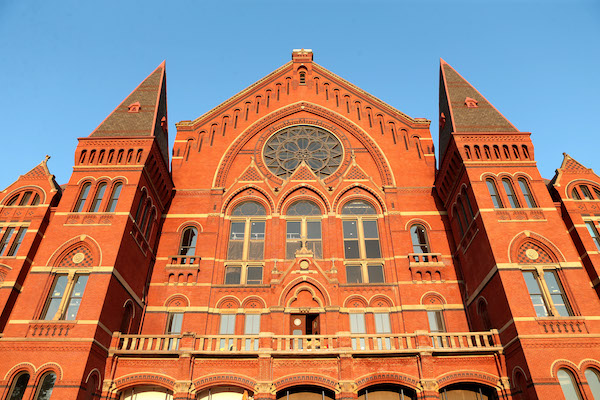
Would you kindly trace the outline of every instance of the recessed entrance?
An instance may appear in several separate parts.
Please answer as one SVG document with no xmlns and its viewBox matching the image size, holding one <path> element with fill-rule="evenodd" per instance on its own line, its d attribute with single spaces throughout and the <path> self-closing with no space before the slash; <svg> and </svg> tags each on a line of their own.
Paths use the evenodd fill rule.
<svg viewBox="0 0 600 400">
<path fill-rule="evenodd" d="M 290 331 L 292 335 L 319 335 L 320 333 L 319 314 L 291 314 L 290 320 L 291 326 Z"/>
</svg>

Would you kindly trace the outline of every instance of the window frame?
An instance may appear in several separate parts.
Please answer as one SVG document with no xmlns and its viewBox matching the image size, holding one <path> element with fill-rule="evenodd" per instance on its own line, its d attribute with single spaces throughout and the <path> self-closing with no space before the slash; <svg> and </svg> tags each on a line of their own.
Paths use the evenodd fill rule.
<svg viewBox="0 0 600 400">
<path fill-rule="evenodd" d="M 576 315 L 575 314 L 572 303 L 568 297 L 561 279 L 559 275 L 559 269 L 555 267 L 541 266 L 537 266 L 533 268 L 522 268 L 521 270 L 525 285 L 537 318 L 557 317 L 558 318 L 568 318 Z M 552 293 L 546 280 L 547 272 L 553 274 L 559 289 L 559 293 Z M 532 274 L 539 289 L 539 293 L 532 293 L 525 277 L 525 274 Z M 539 315 L 533 300 L 533 296 L 539 296 L 544 306 L 546 315 Z M 559 309 L 555 304 L 553 296 L 560 296 L 566 311 L 568 315 L 561 315 Z"/>
<path fill-rule="evenodd" d="M 113 184 L 110 194 L 105 210 L 105 212 L 111 213 L 116 212 L 116 208 L 118 204 L 118 201 L 122 191 L 123 187 L 123 182 L 118 181 Z"/>
<path fill-rule="evenodd" d="M 182 332 L 184 313 L 183 311 L 168 311 L 165 328 L 165 335 L 181 335 Z M 177 325 L 177 329 L 172 329 Z"/>
<path fill-rule="evenodd" d="M 85 212 L 85 206 L 88 201 L 89 196 L 91 189 L 92 183 L 89 181 L 85 181 L 81 186 L 81 188 L 78 194 L 77 199 L 73 207 L 72 212 L 78 213 Z"/>
<path fill-rule="evenodd" d="M 35 393 L 33 400 L 48 400 L 50 399 L 57 380 L 57 374 L 53 371 L 46 371 L 40 378 L 37 383 Z M 54 377 L 54 382 L 51 383 L 52 386 L 49 389 L 49 393 L 43 398 L 40 397 L 43 386 L 46 379 L 53 375 Z"/>
<path fill-rule="evenodd" d="M 582 400 L 582 396 L 580 386 L 578 381 L 574 373 L 569 369 L 565 368 L 561 368 L 557 370 L 556 378 L 558 382 L 562 392 L 565 397 L 571 400 Z M 577 397 L 577 399 L 573 399 L 568 392 L 565 392 L 565 387 L 561 381 L 561 377 L 559 376 L 563 371 L 567 376 L 572 389 Z"/>
<path fill-rule="evenodd" d="M 513 184 L 512 180 L 504 176 L 501 180 L 502 184 L 506 197 L 508 201 L 508 205 L 513 209 L 521 208 L 521 205 Z"/>
<path fill-rule="evenodd" d="M 501 197 L 498 191 L 498 188 L 495 179 L 491 178 L 486 178 L 485 180 L 487 189 L 493 204 L 494 209 L 501 209 L 505 208 Z"/>
<path fill-rule="evenodd" d="M 584 220 L 587 230 L 592 239 L 592 240 L 596 246 L 597 250 L 600 251 L 600 234 L 595 220 Z"/>
<path fill-rule="evenodd" d="M 76 321 L 77 317 L 91 273 L 82 271 L 69 271 L 69 273 L 59 272 L 52 274 L 53 278 L 53 282 L 50 290 L 45 297 L 45 303 L 39 318 L 39 320 L 52 321 Z M 80 295 L 74 298 L 79 300 L 74 318 L 67 318 L 67 314 L 71 305 L 71 300 L 73 299 L 75 287 L 81 277 L 86 277 L 86 280 Z M 58 282 L 61 277 L 66 277 L 66 284 L 62 294 L 60 297 L 52 296 Z M 51 302 L 55 297 L 60 299 L 57 309 L 53 316 L 49 317 L 48 313 Z"/>
<path fill-rule="evenodd" d="M 524 201 L 524 204 L 529 208 L 537 208 L 538 206 L 532 191 L 531 192 L 531 187 L 527 179 L 523 177 L 519 177 L 517 180 L 517 183 Z"/>
<path fill-rule="evenodd" d="M 108 183 L 103 181 L 96 184 L 94 195 L 90 206 L 89 211 L 93 213 L 100 212 L 101 208 L 108 185 Z"/>
<path fill-rule="evenodd" d="M 23 376 L 26 375 L 28 376 L 26 381 L 25 382 L 24 386 L 23 391 L 19 400 L 23 400 L 24 398 L 25 392 L 31 379 L 31 374 L 27 371 L 21 371 L 16 374 L 12 379 L 11 385 L 9 387 L 8 393 L 6 398 L 7 400 L 11 400 L 13 396 L 15 388 L 17 387 L 18 380 Z"/>
<path fill-rule="evenodd" d="M 299 200 L 293 202 L 288 208 L 285 217 L 286 228 L 285 247 L 285 260 L 293 260 L 296 256 L 288 257 L 288 246 L 292 245 L 295 243 L 300 245 L 296 251 L 302 248 L 302 243 L 305 241 L 307 249 L 312 251 L 315 258 L 319 260 L 324 259 L 323 252 L 323 234 L 322 230 L 324 217 L 321 207 L 315 202 L 311 200 Z M 303 215 L 297 214 L 289 214 L 290 209 L 302 202 L 310 203 L 319 210 L 319 214 L 307 214 Z M 300 238 L 289 238 L 289 223 L 293 223 L 298 221 L 300 224 Z M 319 239 L 314 239 L 308 238 L 308 227 L 310 223 L 316 223 L 317 221 L 319 225 Z M 314 250 L 316 247 L 320 247 L 320 255 Z"/>
</svg>

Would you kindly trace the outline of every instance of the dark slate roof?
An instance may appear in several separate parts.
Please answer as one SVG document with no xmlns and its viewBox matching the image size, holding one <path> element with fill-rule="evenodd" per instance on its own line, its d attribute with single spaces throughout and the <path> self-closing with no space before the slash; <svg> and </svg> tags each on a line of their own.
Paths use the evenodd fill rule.
<svg viewBox="0 0 600 400">
<path fill-rule="evenodd" d="M 167 117 L 166 98 L 166 79 L 165 62 L 163 62 L 94 130 L 89 137 L 133 137 L 137 136 L 150 137 L 156 137 L 164 157 L 168 162 L 168 143 L 167 132 L 162 130 L 161 123 L 162 118 Z M 138 112 L 130 112 L 129 106 L 138 102 L 140 106 Z"/>
<path fill-rule="evenodd" d="M 519 132 L 512 124 L 467 81 L 448 64 L 444 60 L 440 60 L 440 114 L 444 113 L 445 123 L 444 128 L 440 130 L 440 150 L 443 155 L 452 133 L 481 132 Z M 477 107 L 469 108 L 464 101 L 468 98 L 473 99 L 477 102 Z"/>
</svg>

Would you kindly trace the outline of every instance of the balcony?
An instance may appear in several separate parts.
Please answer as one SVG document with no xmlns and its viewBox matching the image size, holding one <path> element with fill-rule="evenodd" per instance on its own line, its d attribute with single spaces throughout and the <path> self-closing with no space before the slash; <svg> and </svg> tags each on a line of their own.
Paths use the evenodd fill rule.
<svg viewBox="0 0 600 400">
<path fill-rule="evenodd" d="M 404 354 L 414 354 L 422 352 L 471 354 L 476 353 L 492 353 L 502 349 L 497 331 L 493 330 L 488 332 L 440 333 L 421 332 L 398 334 L 351 334 L 343 332 L 337 335 L 273 335 L 269 333 L 262 333 L 258 335 L 214 335 L 202 336 L 191 333 L 179 335 L 126 335 L 115 333 L 111 344 L 110 353 L 116 355 L 150 356 L 163 354 L 175 356 L 184 353 L 200 356 L 230 356 L 268 354 L 273 356 L 300 355 L 337 355 L 341 353 L 350 353 L 358 355 L 377 354 L 387 355 Z"/>
</svg>

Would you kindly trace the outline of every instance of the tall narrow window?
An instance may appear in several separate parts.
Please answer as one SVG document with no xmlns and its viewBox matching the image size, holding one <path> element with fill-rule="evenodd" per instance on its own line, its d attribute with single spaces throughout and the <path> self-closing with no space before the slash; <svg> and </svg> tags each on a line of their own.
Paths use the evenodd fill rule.
<svg viewBox="0 0 600 400">
<path fill-rule="evenodd" d="M 568 316 L 572 315 L 570 307 L 563 289 L 558 279 L 556 270 L 551 270 L 549 271 L 544 271 L 544 280 L 549 292 L 550 296 L 550 300 L 553 305 L 556 312 L 559 316 Z"/>
<path fill-rule="evenodd" d="M 580 196 L 576 187 L 575 186 L 572 190 L 572 198 L 576 200 L 581 200 L 581 196 Z"/>
<path fill-rule="evenodd" d="M 390 314 L 386 312 L 382 312 L 378 313 L 374 313 L 376 334 L 387 335 L 391 333 Z M 377 343 L 378 349 L 391 349 L 391 338 L 388 336 L 384 337 L 377 337 Z"/>
<path fill-rule="evenodd" d="M 591 193 L 589 189 L 586 185 L 581 185 L 580 188 L 582 193 L 585 200 L 593 200 L 592 194 Z"/>
<path fill-rule="evenodd" d="M 167 323 L 165 333 L 168 335 L 177 335 L 181 334 L 182 330 L 183 312 L 169 312 L 167 316 Z"/>
<path fill-rule="evenodd" d="M 600 200 L 600 189 L 594 187 L 593 189 L 596 197 L 596 200 Z"/>
<path fill-rule="evenodd" d="M 464 228 L 459 214 L 458 213 L 458 208 L 455 206 L 453 209 L 453 215 L 455 219 L 457 222 L 459 228 L 460 236 L 461 238 L 464 234 Z"/>
<path fill-rule="evenodd" d="M 585 370 L 584 374 L 588 383 L 590 390 L 593 394 L 594 400 L 600 400 L 600 377 L 597 370 L 590 368 Z"/>
<path fill-rule="evenodd" d="M 600 236 L 594 224 L 594 222 L 590 221 L 586 221 L 585 223 L 588 230 L 598 250 L 600 251 Z"/>
<path fill-rule="evenodd" d="M 39 194 L 36 193 L 31 204 L 33 206 L 35 206 L 39 204 L 40 202 L 40 198 Z"/>
<path fill-rule="evenodd" d="M 306 73 L 303 71 L 302 70 L 299 74 L 300 79 L 300 83 L 301 85 L 305 85 L 306 83 Z"/>
<path fill-rule="evenodd" d="M 244 335 L 251 335 L 255 336 L 259 335 L 260 331 L 260 322 L 261 314 L 246 314 L 245 319 Z M 248 338 L 245 342 L 245 350 L 253 350 L 257 351 L 259 346 L 259 338 L 252 339 Z"/>
<path fill-rule="evenodd" d="M 188 227 L 183 231 L 179 253 L 179 255 L 186 256 L 193 256 L 195 255 L 197 236 L 198 236 L 196 227 Z"/>
<path fill-rule="evenodd" d="M 363 313 L 349 313 L 350 323 L 350 328 L 351 334 L 356 335 L 361 335 L 366 333 L 365 314 Z M 352 337 L 352 348 L 355 350 L 366 350 L 366 341 L 364 337 L 358 337 L 360 338 Z"/>
<path fill-rule="evenodd" d="M 27 228 L 25 227 L 20 227 L 15 238 L 12 245 L 6 255 L 9 256 L 15 256 L 22 242 L 24 237 L 27 230 Z"/>
<path fill-rule="evenodd" d="M 28 191 L 24 193 L 19 203 L 19 206 L 23 206 L 28 205 L 29 199 L 31 198 L 32 192 L 30 191 Z"/>
<path fill-rule="evenodd" d="M 0 256 L 4 256 L 4 253 L 7 248 L 15 229 L 14 227 L 7 227 L 2 238 L 0 242 Z"/>
<path fill-rule="evenodd" d="M 51 396 L 56 380 L 56 373 L 50 372 L 45 374 L 38 384 L 34 400 L 50 400 Z"/>
<path fill-rule="evenodd" d="M 154 208 L 153 208 L 149 217 L 148 222 L 146 226 L 144 235 L 147 240 L 149 239 L 153 224 L 153 220 L 154 221 L 156 216 L 156 212 Z"/>
<path fill-rule="evenodd" d="M 75 278 L 75 282 L 72 289 L 69 299 L 68 299 L 66 311 L 64 315 L 64 320 L 75 320 L 79 309 L 85 288 L 88 279 L 88 275 L 76 275 Z"/>
<path fill-rule="evenodd" d="M 75 320 L 83 295 L 88 278 L 88 275 L 75 275 L 70 282 L 68 275 L 57 275 L 53 287 L 46 304 L 42 319 L 49 320 Z M 66 294 L 67 290 L 70 290 L 70 295 Z"/>
<path fill-rule="evenodd" d="M 315 258 L 319 259 L 323 258 L 322 250 L 321 231 L 321 210 L 315 203 L 308 201 L 302 200 L 294 203 L 287 209 L 286 250 L 286 259 L 293 259 L 295 256 L 295 252 L 301 248 L 303 243 L 308 250 L 313 252 Z"/>
<path fill-rule="evenodd" d="M 430 332 L 434 334 L 439 333 L 437 334 L 446 332 L 446 330 L 442 310 L 428 310 L 427 313 L 429 328 Z M 443 337 L 440 336 L 432 338 L 432 343 L 434 346 L 439 348 L 444 347 L 444 343 L 445 341 Z"/>
<path fill-rule="evenodd" d="M 73 212 L 82 212 L 89 193 L 91 187 L 91 183 L 87 182 L 83 186 L 80 192 L 79 198 L 78 199 L 73 210 Z"/>
<path fill-rule="evenodd" d="M 519 186 L 523 195 L 526 204 L 528 208 L 533 208 L 537 207 L 536 203 L 530 190 L 529 186 L 527 182 L 524 178 L 519 178 L 518 180 Z"/>
<path fill-rule="evenodd" d="M 30 379 L 30 375 L 27 373 L 21 373 L 13 380 L 13 384 L 10 389 L 8 395 L 6 399 L 9 400 L 22 400 L 28 383 Z"/>
<path fill-rule="evenodd" d="M 96 191 L 96 193 L 90 209 L 90 212 L 98 212 L 103 199 L 104 195 L 107 185 L 106 183 L 101 183 L 98 187 Z"/>
<path fill-rule="evenodd" d="M 117 209 L 116 208 L 121 191 L 123 184 L 120 182 L 114 185 L 109 202 L 106 209 L 106 212 L 113 212 Z"/>
<path fill-rule="evenodd" d="M 574 377 L 571 372 L 565 369 L 559 369 L 557 373 L 557 377 L 565 399 L 572 400 L 581 400 L 581 395 L 577 383 Z"/>
<path fill-rule="evenodd" d="M 506 179 L 502 179 L 502 182 L 509 201 L 509 204 L 511 208 L 520 208 L 520 205 L 517 197 L 514 191 L 512 184 L 509 179 L 504 178 Z"/>
<path fill-rule="evenodd" d="M 549 315 L 548 311 L 540 285 L 536 277 L 534 272 L 530 271 L 524 271 L 523 274 L 532 303 L 538 317 L 544 317 Z"/>
<path fill-rule="evenodd" d="M 349 259 L 359 259 L 381 258 L 381 254 L 378 233 L 376 214 L 375 208 L 365 201 L 358 200 L 347 203 L 342 209 L 342 215 L 345 217 L 343 223 L 345 257 Z M 354 218 L 345 218 L 349 216 L 354 216 Z"/>
<path fill-rule="evenodd" d="M 475 217 L 473 210 L 469 197 L 466 191 L 467 190 L 463 191 L 463 197 L 465 201 L 467 208 L 468 213 L 469 211 L 469 215 L 471 220 L 474 219 L 474 215 Z"/>
<path fill-rule="evenodd" d="M 220 322 L 219 335 L 235 335 L 235 330 L 236 314 L 221 314 Z M 233 346 L 234 338 L 222 338 L 220 341 L 220 350 L 234 350 Z"/>
<path fill-rule="evenodd" d="M 494 207 L 495 208 L 502 208 L 504 207 L 501 199 L 498 193 L 495 183 L 492 179 L 487 179 L 486 182 L 487 187 L 491 197 Z"/>
<path fill-rule="evenodd" d="M 458 200 L 457 200 L 461 213 L 462 217 L 464 218 L 465 228 L 467 230 L 470 225 L 470 221 L 467 217 L 466 211 L 464 205 L 464 203 L 462 197 L 458 197 Z"/>
<path fill-rule="evenodd" d="M 428 241 L 426 229 L 422 225 L 418 224 L 412 226 L 410 230 L 411 237 L 413 248 L 413 253 L 418 254 L 426 254 L 431 252 Z M 428 262 L 429 260 L 427 255 L 422 256 L 415 256 L 415 261 L 420 262 Z"/>
</svg>

